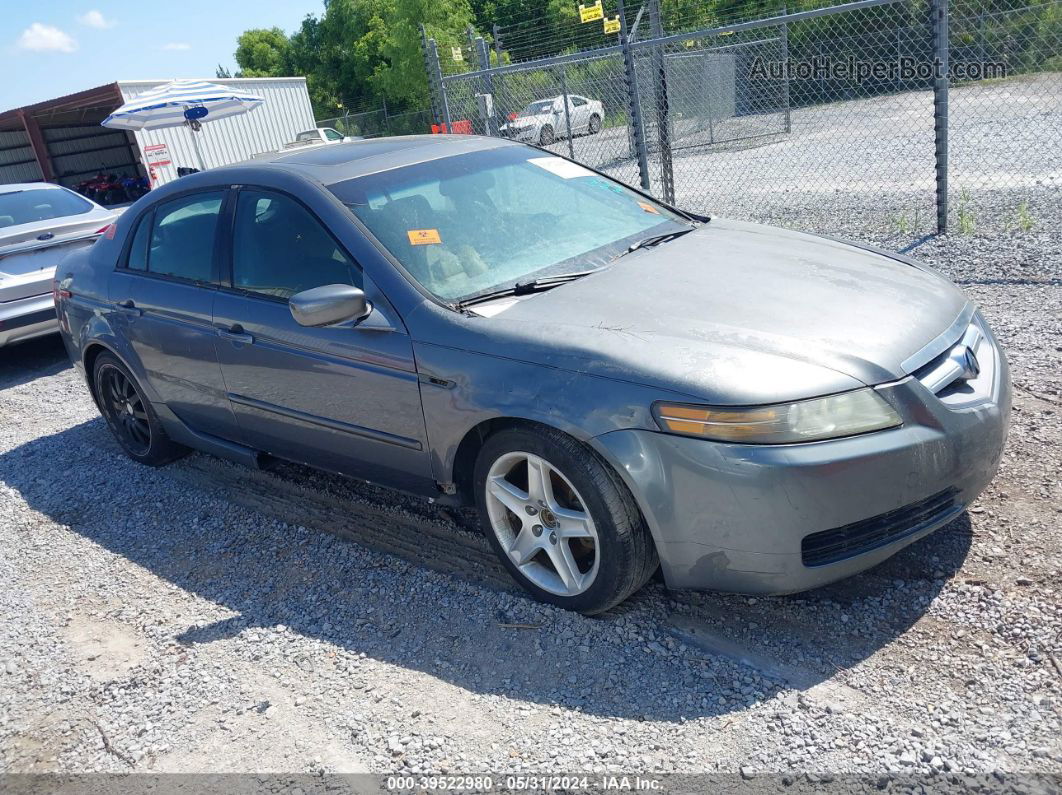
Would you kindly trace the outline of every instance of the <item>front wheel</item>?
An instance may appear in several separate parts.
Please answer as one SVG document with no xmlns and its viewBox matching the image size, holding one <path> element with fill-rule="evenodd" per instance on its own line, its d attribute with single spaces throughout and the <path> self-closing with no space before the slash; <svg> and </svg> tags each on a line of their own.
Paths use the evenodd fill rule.
<svg viewBox="0 0 1062 795">
<path fill-rule="evenodd" d="M 543 126 L 540 132 L 540 144 L 543 146 L 547 146 L 553 143 L 555 139 L 553 127 L 547 124 Z"/>
<path fill-rule="evenodd" d="M 477 504 L 484 529 L 500 559 L 519 584 L 542 601 L 587 614 L 601 613 L 624 600 L 644 585 L 659 563 L 649 532 L 632 497 L 620 479 L 594 452 L 573 438 L 552 429 L 519 429 L 504 430 L 488 439 L 477 460 L 475 475 Z"/>
<path fill-rule="evenodd" d="M 178 458 L 188 452 L 187 448 L 175 443 L 167 436 L 151 404 L 130 372 L 116 357 L 108 353 L 99 354 L 94 364 L 93 381 L 100 409 L 115 438 L 129 457 L 141 463 L 152 466 L 160 466 Z"/>
<path fill-rule="evenodd" d="M 588 128 L 589 134 L 595 134 L 599 132 L 601 128 L 601 117 L 595 113 L 590 118 Z"/>
</svg>

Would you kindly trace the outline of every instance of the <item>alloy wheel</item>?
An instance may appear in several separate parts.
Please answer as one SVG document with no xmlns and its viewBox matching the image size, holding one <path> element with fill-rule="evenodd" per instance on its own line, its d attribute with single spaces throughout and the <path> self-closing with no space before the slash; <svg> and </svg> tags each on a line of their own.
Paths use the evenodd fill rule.
<svg viewBox="0 0 1062 795">
<path fill-rule="evenodd" d="M 130 378 L 118 368 L 111 365 L 106 365 L 100 375 L 101 397 L 112 426 L 124 446 L 135 455 L 146 455 L 151 445 L 151 430 L 144 399 Z"/>
<path fill-rule="evenodd" d="M 490 468 L 485 484 L 487 511 L 490 524 L 502 548 L 523 576 L 542 589 L 559 596 L 574 596 L 584 592 L 592 585 L 597 575 L 600 561 L 600 546 L 596 528 L 583 500 L 567 477 L 546 459 L 530 453 L 516 451 L 500 456 Z"/>
</svg>

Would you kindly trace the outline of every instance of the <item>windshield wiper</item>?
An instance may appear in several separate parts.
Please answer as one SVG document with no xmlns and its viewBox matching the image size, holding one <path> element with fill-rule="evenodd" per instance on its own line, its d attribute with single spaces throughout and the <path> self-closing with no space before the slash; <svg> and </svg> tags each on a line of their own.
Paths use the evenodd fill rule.
<svg viewBox="0 0 1062 795">
<path fill-rule="evenodd" d="M 654 246 L 677 238 L 691 232 L 696 228 L 685 228 L 670 232 L 647 237 L 632 243 L 623 254 L 628 254 L 643 248 Z"/>
<path fill-rule="evenodd" d="M 520 296 L 542 291 L 578 279 L 596 271 L 591 270 L 539 278 L 523 283 L 519 282 L 509 287 L 502 288 L 485 293 L 457 302 L 454 306 L 461 308 L 509 296 Z"/>
</svg>

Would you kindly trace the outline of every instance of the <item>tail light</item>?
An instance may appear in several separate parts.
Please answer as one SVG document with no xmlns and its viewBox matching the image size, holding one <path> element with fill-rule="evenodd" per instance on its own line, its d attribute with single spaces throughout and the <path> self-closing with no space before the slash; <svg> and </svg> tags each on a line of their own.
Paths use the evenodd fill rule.
<svg viewBox="0 0 1062 795">
<path fill-rule="evenodd" d="M 97 234 L 103 235 L 106 239 L 110 240 L 114 238 L 116 231 L 116 223 L 112 223 L 96 231 L 96 235 Z"/>
</svg>

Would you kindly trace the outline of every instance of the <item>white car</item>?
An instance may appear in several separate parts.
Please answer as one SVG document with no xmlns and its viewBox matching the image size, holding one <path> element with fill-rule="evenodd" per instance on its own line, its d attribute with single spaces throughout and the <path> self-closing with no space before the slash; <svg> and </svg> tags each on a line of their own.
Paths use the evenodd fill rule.
<svg viewBox="0 0 1062 795">
<path fill-rule="evenodd" d="M 577 95 L 569 94 L 568 114 L 565 113 L 564 96 L 559 96 L 535 101 L 510 117 L 509 121 L 501 125 L 500 130 L 502 134 L 515 140 L 547 145 L 559 138 L 567 137 L 569 120 L 572 135 L 597 133 L 601 129 L 604 116 L 602 102 Z"/>
<path fill-rule="evenodd" d="M 57 264 L 71 251 L 91 245 L 117 218 L 120 212 L 103 207 L 69 189 L 49 183 L 0 184 L 0 347 L 58 331 L 52 285 Z"/>
<path fill-rule="evenodd" d="M 306 146 L 341 143 L 352 140 L 360 140 L 362 136 L 345 136 L 334 128 L 324 127 L 303 131 L 297 134 L 295 140 L 284 145 L 284 149 L 300 148 Z"/>
</svg>

